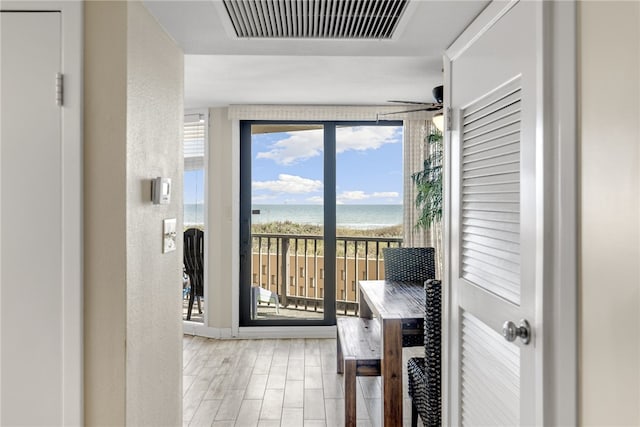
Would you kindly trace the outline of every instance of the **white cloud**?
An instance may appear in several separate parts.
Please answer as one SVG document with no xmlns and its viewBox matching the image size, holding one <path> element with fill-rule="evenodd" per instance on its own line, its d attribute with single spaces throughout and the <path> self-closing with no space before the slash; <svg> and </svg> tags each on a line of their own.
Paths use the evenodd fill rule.
<svg viewBox="0 0 640 427">
<path fill-rule="evenodd" d="M 322 130 L 311 130 L 307 131 L 301 131 L 293 133 L 287 133 L 288 137 L 273 144 L 270 151 L 257 153 L 257 159 L 263 158 L 271 159 L 279 164 L 288 165 L 303 160 L 320 155 L 323 149 L 323 134 Z"/>
<path fill-rule="evenodd" d="M 370 196 L 373 198 L 394 198 L 399 197 L 399 193 L 397 192 L 375 192 Z"/>
<path fill-rule="evenodd" d="M 381 192 L 367 193 L 358 189 L 353 191 L 344 191 L 337 196 L 337 201 L 340 203 L 359 201 L 373 199 L 391 199 L 400 197 L 398 192 Z"/>
<path fill-rule="evenodd" d="M 337 198 L 344 201 L 347 200 L 363 200 L 368 198 L 371 197 L 364 192 L 365 191 L 361 191 L 357 190 L 359 191 L 345 191 L 338 195 Z"/>
<path fill-rule="evenodd" d="M 257 153 L 257 158 L 273 159 L 278 164 L 288 165 L 320 155 L 323 151 L 323 132 L 319 130 L 311 130 L 287 133 L 288 137 L 273 144 L 269 151 Z M 398 127 L 382 126 L 360 126 L 358 127 L 342 127 L 336 129 L 336 152 L 341 153 L 351 150 L 362 151 L 379 148 L 385 144 L 400 142 Z"/>
<path fill-rule="evenodd" d="M 379 149 L 383 144 L 394 143 L 399 143 L 400 139 L 398 133 L 398 128 L 387 126 L 370 126 L 368 127 L 352 127 L 338 128 L 336 138 L 336 151 L 340 153 L 350 150 L 363 151 L 371 149 Z"/>
<path fill-rule="evenodd" d="M 293 175 L 283 174 L 279 174 L 278 180 L 268 181 L 256 181 L 252 182 L 252 188 L 255 190 L 265 190 L 278 193 L 301 194 L 322 191 L 323 187 L 323 183 L 318 180 L 314 180 Z"/>
</svg>

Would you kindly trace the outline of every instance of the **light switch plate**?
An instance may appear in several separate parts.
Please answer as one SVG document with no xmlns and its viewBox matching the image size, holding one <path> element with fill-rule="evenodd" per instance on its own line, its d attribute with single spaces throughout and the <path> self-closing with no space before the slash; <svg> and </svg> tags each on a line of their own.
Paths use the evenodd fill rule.
<svg viewBox="0 0 640 427">
<path fill-rule="evenodd" d="M 176 250 L 176 224 L 177 222 L 175 218 L 169 219 L 163 219 L 163 253 L 171 252 Z"/>
</svg>

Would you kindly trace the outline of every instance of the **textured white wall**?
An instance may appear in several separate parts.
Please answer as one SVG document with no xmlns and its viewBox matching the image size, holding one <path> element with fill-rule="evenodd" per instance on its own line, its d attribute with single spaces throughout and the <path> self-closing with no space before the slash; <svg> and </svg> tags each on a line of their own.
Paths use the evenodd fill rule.
<svg viewBox="0 0 640 427">
<path fill-rule="evenodd" d="M 182 360 L 181 283 L 182 245 L 174 252 L 162 255 L 162 219 L 170 218 L 182 219 L 182 185 L 183 55 L 140 2 L 85 2 L 85 425 L 182 425 Z M 171 205 L 153 206 L 150 201 L 150 178 L 164 176 L 174 179 Z"/>
<path fill-rule="evenodd" d="M 580 228 L 581 240 L 580 389 L 580 416 L 582 425 L 640 425 L 640 267 L 640 2 L 579 2 L 580 52 L 580 78 L 579 97 L 581 144 L 581 223 Z"/>
<path fill-rule="evenodd" d="M 126 149 L 127 171 L 127 253 L 126 286 L 127 292 L 126 423 L 131 426 L 152 425 L 176 426 L 182 424 L 182 234 L 178 234 L 178 250 L 163 254 L 163 218 L 177 218 L 182 225 L 182 199 L 183 153 L 182 134 L 183 112 L 183 54 L 140 2 L 128 2 L 127 73 L 127 138 Z M 158 176 L 170 177 L 173 187 L 170 205 L 153 205 L 150 201 L 150 179 Z"/>
</svg>

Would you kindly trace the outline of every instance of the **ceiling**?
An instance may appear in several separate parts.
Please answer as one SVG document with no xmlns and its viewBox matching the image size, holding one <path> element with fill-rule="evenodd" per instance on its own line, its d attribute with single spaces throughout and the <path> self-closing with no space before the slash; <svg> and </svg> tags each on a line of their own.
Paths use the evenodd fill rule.
<svg viewBox="0 0 640 427">
<path fill-rule="evenodd" d="M 344 105 L 378 105 L 390 100 L 433 101 L 430 89 L 442 83 L 442 53 L 480 12 L 488 4 L 488 0 L 461 1 L 457 0 L 430 1 L 410 0 L 391 40 L 309 39 L 238 39 L 221 0 L 189 1 L 145 0 L 145 5 L 185 53 L 185 108 L 213 107 L 234 104 L 321 104 Z"/>
</svg>

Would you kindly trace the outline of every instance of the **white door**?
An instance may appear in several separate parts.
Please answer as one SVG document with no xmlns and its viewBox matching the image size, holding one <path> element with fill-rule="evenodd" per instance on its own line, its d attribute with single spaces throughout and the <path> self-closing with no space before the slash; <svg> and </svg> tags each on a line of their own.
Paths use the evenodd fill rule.
<svg viewBox="0 0 640 427">
<path fill-rule="evenodd" d="M 540 286 L 542 262 L 541 203 L 540 174 L 543 167 L 537 126 L 540 122 L 538 52 L 541 33 L 541 7 L 539 2 L 524 2 L 517 3 L 493 3 L 479 16 L 447 53 L 450 84 L 449 100 L 451 125 L 449 158 L 450 171 L 449 270 L 451 287 L 450 318 L 449 413 L 451 425 L 510 426 L 540 424 L 540 398 L 538 391 L 540 340 L 536 334 L 541 325 L 537 313 L 541 312 Z M 530 323 L 532 335 L 530 342 L 517 336 L 511 343 L 503 337 L 503 325 L 508 320 L 518 326 L 522 318 Z"/>
<path fill-rule="evenodd" d="M 0 191 L 1 220 L 0 297 L 1 354 L 0 425 L 63 425 L 64 378 L 63 293 L 63 218 L 61 108 L 56 101 L 56 73 L 61 72 L 61 18 L 58 12 L 38 13 L 2 11 L 1 16 L 1 94 Z"/>
</svg>

